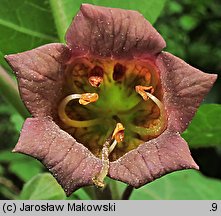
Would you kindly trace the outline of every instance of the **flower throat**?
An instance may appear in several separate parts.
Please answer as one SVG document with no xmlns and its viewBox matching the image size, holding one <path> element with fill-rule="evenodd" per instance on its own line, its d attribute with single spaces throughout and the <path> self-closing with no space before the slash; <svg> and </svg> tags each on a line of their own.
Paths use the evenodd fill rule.
<svg viewBox="0 0 221 216">
<path fill-rule="evenodd" d="M 111 161 L 116 160 L 129 151 L 136 148 L 141 144 L 160 135 L 165 129 L 167 120 L 164 107 L 161 101 L 162 95 L 158 71 L 156 67 L 150 60 L 138 61 L 118 61 L 110 59 L 99 59 L 79 58 L 67 66 L 65 73 L 65 90 L 66 96 L 61 100 L 58 111 L 60 127 L 66 131 L 71 135 L 79 142 L 86 146 L 96 157 L 102 158 L 104 154 L 104 149 L 109 149 L 105 156 Z"/>
</svg>

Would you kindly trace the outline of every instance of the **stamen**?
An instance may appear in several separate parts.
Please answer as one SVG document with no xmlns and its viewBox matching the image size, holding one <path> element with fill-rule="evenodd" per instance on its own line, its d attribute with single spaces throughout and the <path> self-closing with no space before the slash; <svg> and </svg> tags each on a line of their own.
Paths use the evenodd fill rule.
<svg viewBox="0 0 221 216">
<path fill-rule="evenodd" d="M 122 142 L 124 138 L 124 129 L 125 129 L 121 123 L 117 123 L 117 124 L 113 133 L 112 138 L 113 140 L 113 138 L 117 140 L 117 142 Z"/>
<path fill-rule="evenodd" d="M 61 120 L 67 125 L 73 127 L 87 127 L 98 124 L 100 123 L 100 119 L 87 120 L 83 121 L 79 121 L 71 119 L 70 119 L 66 113 L 65 109 L 68 103 L 73 100 L 75 99 L 79 99 L 79 103 L 83 105 L 86 105 L 92 102 L 93 102 L 97 101 L 98 97 L 99 96 L 95 93 L 87 93 L 83 94 L 73 94 L 68 96 L 63 99 L 59 106 L 58 110 L 58 114 Z"/>
<path fill-rule="evenodd" d="M 152 86 L 147 87 L 143 86 L 136 86 L 135 88 L 138 94 L 139 93 L 145 101 L 149 99 L 150 98 L 158 107 L 160 111 L 160 115 L 158 119 L 154 121 L 155 125 L 150 128 L 147 128 L 143 127 L 130 125 L 130 128 L 135 132 L 141 135 L 142 136 L 147 136 L 149 135 L 154 136 L 158 135 L 165 129 L 166 125 L 166 112 L 162 103 L 162 102 L 153 95 L 152 96 L 153 88 Z M 146 91 L 150 91 L 152 93 L 150 93 Z"/>
<path fill-rule="evenodd" d="M 109 167 L 109 156 L 112 151 L 113 151 L 117 144 L 118 143 L 123 141 L 124 137 L 124 128 L 122 124 L 118 122 L 115 128 L 111 139 L 108 139 L 104 144 L 102 150 L 102 167 L 100 173 L 92 179 L 93 183 L 97 186 L 100 187 L 104 187 L 104 180 L 108 173 Z M 112 142 L 114 143 L 110 144 L 112 140 L 114 141 Z"/>
</svg>

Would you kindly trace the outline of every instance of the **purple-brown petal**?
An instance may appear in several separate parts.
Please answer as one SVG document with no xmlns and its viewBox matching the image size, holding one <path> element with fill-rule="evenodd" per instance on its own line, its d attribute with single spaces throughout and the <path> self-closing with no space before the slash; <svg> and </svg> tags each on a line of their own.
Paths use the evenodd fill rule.
<svg viewBox="0 0 221 216">
<path fill-rule="evenodd" d="M 12 151 L 26 154 L 34 157 L 39 160 L 47 167 L 64 189 L 67 195 L 70 195 L 73 191 L 82 186 L 92 184 L 92 178 L 100 171 L 101 167 L 101 160 L 97 158 L 85 147 L 77 142 L 74 138 L 64 131 L 59 128 L 53 121 L 48 118 L 28 118 L 25 122 L 18 142 L 14 150 Z"/>
<path fill-rule="evenodd" d="M 201 71 L 191 66 L 179 58 L 167 52 L 163 52 L 157 57 L 156 64 L 159 69 L 160 73 L 160 77 L 162 85 L 163 91 L 163 101 L 168 114 L 168 129 L 182 133 L 187 127 L 189 123 L 192 119 L 198 107 L 213 85 L 217 78 L 217 74 L 208 74 Z"/>
<path fill-rule="evenodd" d="M 97 146 L 97 140 L 91 148 L 86 148 L 91 139 L 85 144 L 78 143 L 75 139 L 75 135 L 70 135 L 60 128 L 71 131 L 69 126 L 57 119 L 59 103 L 66 97 L 65 90 L 69 82 L 77 87 L 81 88 L 90 83 L 83 81 L 94 67 L 94 62 L 117 61 L 128 62 L 132 59 L 136 59 L 139 67 L 139 62 L 152 62 L 149 66 L 152 73 L 147 81 L 150 85 L 151 76 L 159 71 L 159 83 L 156 75 L 157 84 L 154 93 L 164 104 L 168 119 L 168 123 L 166 130 L 160 135 L 142 144 L 121 156 L 115 161 L 110 162 L 109 177 L 128 183 L 137 188 L 167 173 L 177 170 L 190 168 L 199 169 L 191 156 L 187 143 L 181 137 L 179 133 L 184 131 L 193 117 L 198 107 L 218 76 L 211 74 L 207 74 L 189 65 L 182 60 L 166 52 L 161 52 L 166 45 L 163 38 L 141 14 L 135 11 L 89 5 L 84 3 L 74 19 L 66 34 L 67 46 L 62 44 L 50 44 L 25 52 L 6 56 L 6 59 L 16 74 L 22 99 L 34 118 L 30 118 L 25 121 L 18 143 L 13 152 L 20 152 L 34 157 L 41 161 L 52 173 L 65 190 L 68 195 L 78 188 L 93 183 L 92 179 L 100 172 L 102 165 L 99 153 L 101 145 Z M 72 111 L 72 103 L 68 111 L 71 117 L 80 113 Z M 113 80 L 120 81 L 122 77 L 118 79 L 114 73 Z M 84 61 L 90 64 L 84 66 Z M 71 94 L 81 92 L 82 89 Z M 95 156 L 90 152 L 96 152 Z M 84 111 L 81 116 L 85 117 Z"/>
<path fill-rule="evenodd" d="M 167 130 L 158 137 L 149 141 L 135 149 L 129 152 L 125 155 L 116 161 L 110 163 L 110 167 L 109 174 L 110 177 L 127 183 L 137 188 L 143 186 L 143 185 L 156 179 L 165 174 L 178 170 L 191 168 L 198 169 L 198 167 L 192 158 L 187 144 L 180 136 L 179 134 Z"/>
<path fill-rule="evenodd" d="M 119 9 L 117 8 L 109 8 L 91 5 L 87 4 L 83 4 L 80 10 L 74 19 L 66 34 L 66 39 L 67 43 L 72 49 L 73 53 L 79 55 L 88 54 L 92 56 L 108 57 L 129 58 L 142 55 L 153 56 L 161 51 L 166 45 L 164 40 L 161 36 L 143 16 L 136 11 Z"/>
<path fill-rule="evenodd" d="M 53 44 L 48 44 L 32 50 L 17 54 L 14 54 L 5 56 L 6 60 L 11 66 L 16 75 L 18 81 L 20 93 L 23 100 L 30 113 L 35 117 L 53 116 L 57 111 L 57 107 L 58 103 L 62 96 L 63 74 L 63 70 L 65 66 L 65 62 L 70 58 L 70 51 L 68 47 L 62 44 L 55 43 Z"/>
</svg>

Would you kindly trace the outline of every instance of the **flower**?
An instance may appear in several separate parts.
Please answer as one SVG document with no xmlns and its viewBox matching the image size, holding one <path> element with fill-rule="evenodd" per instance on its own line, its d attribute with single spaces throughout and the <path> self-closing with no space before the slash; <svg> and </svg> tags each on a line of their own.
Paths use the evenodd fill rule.
<svg viewBox="0 0 221 216">
<path fill-rule="evenodd" d="M 7 55 L 6 59 L 16 74 L 22 99 L 33 117 L 26 119 L 18 142 L 13 151 L 26 154 L 38 159 L 47 167 L 64 189 L 68 195 L 78 188 L 86 185 L 93 184 L 102 187 L 105 176 L 125 182 L 137 188 L 167 173 L 177 170 L 192 168 L 199 169 L 192 158 L 187 143 L 179 136 L 187 127 L 203 99 L 212 86 L 216 79 L 217 75 L 204 73 L 171 54 L 162 51 L 166 44 L 161 36 L 142 15 L 135 11 L 109 8 L 83 4 L 66 33 L 67 45 L 58 43 L 48 44 L 32 50 L 17 54 Z"/>
</svg>

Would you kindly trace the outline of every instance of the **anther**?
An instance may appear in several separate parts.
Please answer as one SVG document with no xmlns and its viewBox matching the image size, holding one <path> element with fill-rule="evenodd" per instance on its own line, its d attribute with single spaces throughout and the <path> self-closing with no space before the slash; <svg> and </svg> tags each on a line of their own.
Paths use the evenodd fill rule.
<svg viewBox="0 0 221 216">
<path fill-rule="evenodd" d="M 123 142 L 124 138 L 124 131 L 125 129 L 121 123 L 117 123 L 117 124 L 113 133 L 112 138 L 113 139 L 114 139 L 113 143 L 110 145 L 109 152 L 110 153 L 112 152 L 117 144 L 118 143 Z"/>
<path fill-rule="evenodd" d="M 79 100 L 79 103 L 83 105 L 86 105 L 90 103 L 95 102 L 98 100 L 98 94 L 96 93 L 83 93 L 85 94 L 81 94 L 81 96 Z"/>
<path fill-rule="evenodd" d="M 98 76 L 93 76 L 89 77 L 89 83 L 94 87 L 99 87 L 103 80 L 103 78 Z"/>
<path fill-rule="evenodd" d="M 68 103 L 73 100 L 78 99 L 79 99 L 79 103 L 83 105 L 86 105 L 93 102 L 97 101 L 98 97 L 99 96 L 95 93 L 85 93 L 83 94 L 75 94 L 69 95 L 63 99 L 58 108 L 58 113 L 60 118 L 66 125 L 74 127 L 87 127 L 98 124 L 100 123 L 100 119 L 96 119 L 83 121 L 79 121 L 71 119 L 67 115 L 65 110 Z"/>
<path fill-rule="evenodd" d="M 141 95 L 144 100 L 147 101 L 149 98 L 148 94 L 145 93 L 149 93 L 153 94 L 154 92 L 154 88 L 151 86 L 141 86 L 139 85 L 135 87 L 136 92 Z"/>
</svg>

